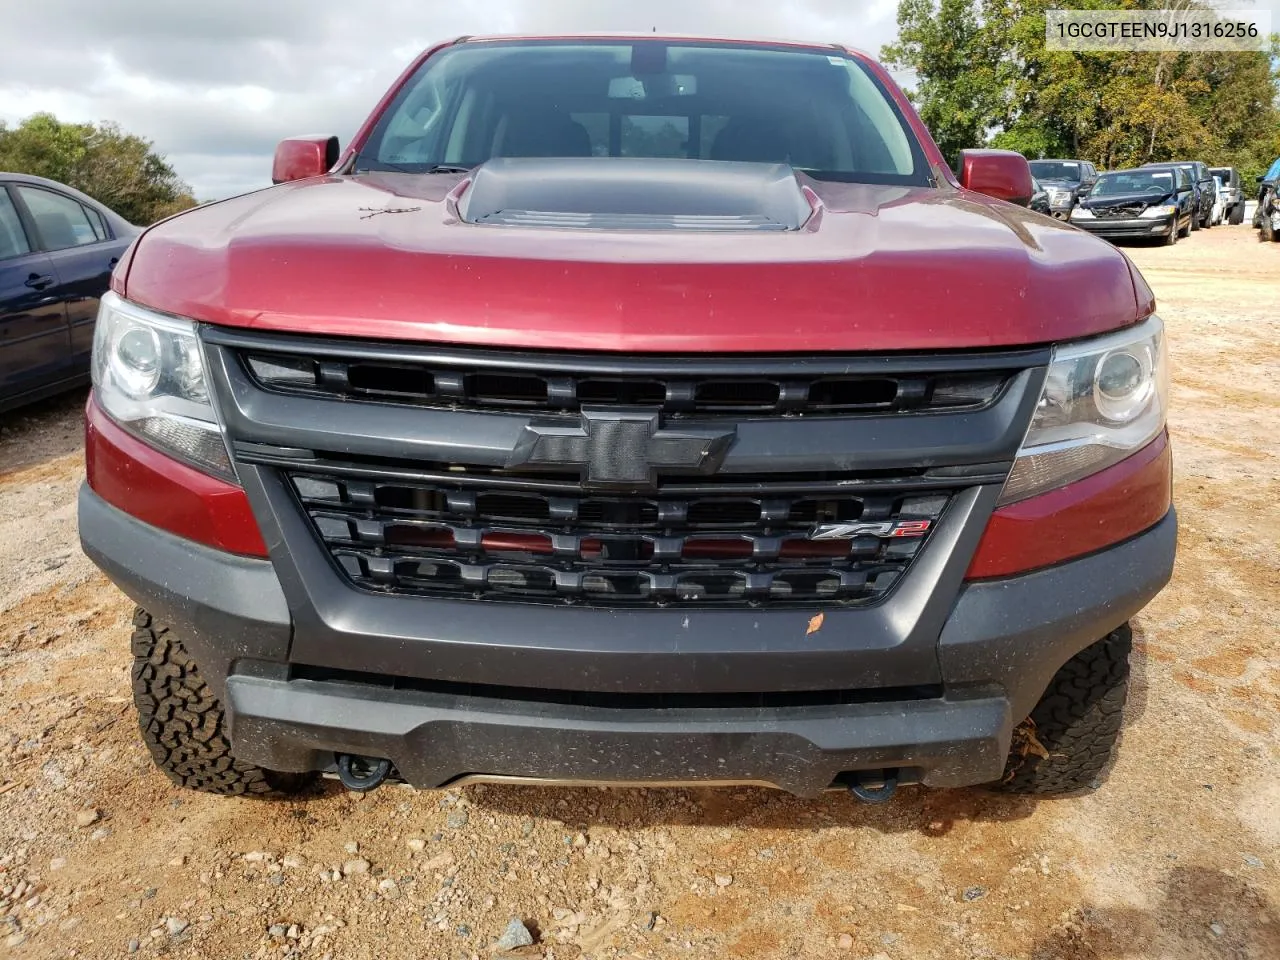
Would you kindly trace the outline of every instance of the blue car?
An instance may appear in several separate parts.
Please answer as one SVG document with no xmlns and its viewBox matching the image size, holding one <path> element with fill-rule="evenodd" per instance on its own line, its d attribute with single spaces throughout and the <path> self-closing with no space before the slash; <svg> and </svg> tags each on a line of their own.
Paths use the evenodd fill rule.
<svg viewBox="0 0 1280 960">
<path fill-rule="evenodd" d="M 0 413 L 87 382 L 95 321 L 100 297 L 107 291 L 111 271 L 140 230 L 104 206 L 70 187 L 40 177 L 0 172 Z"/>
</svg>

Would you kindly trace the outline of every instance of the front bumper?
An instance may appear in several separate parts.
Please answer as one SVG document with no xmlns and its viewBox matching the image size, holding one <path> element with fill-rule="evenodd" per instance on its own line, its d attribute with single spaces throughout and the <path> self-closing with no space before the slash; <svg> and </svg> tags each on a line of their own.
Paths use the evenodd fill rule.
<svg viewBox="0 0 1280 960">
<path fill-rule="evenodd" d="M 1071 219 L 1071 224 L 1090 233 L 1104 238 L 1127 239 L 1136 239 L 1168 236 L 1171 231 L 1176 229 L 1177 216 L 1158 219 L 1097 219 L 1089 220 Z"/>
<path fill-rule="evenodd" d="M 218 552 L 146 525 L 104 502 L 86 486 L 80 494 L 80 534 L 85 551 L 130 597 L 178 630 L 228 711 L 234 751 L 242 759 L 285 771 L 328 770 L 339 752 L 388 757 L 406 781 L 428 789 L 476 775 L 575 782 L 758 782 L 813 796 L 850 771 L 896 768 L 902 780 L 949 787 L 990 781 L 1000 776 L 1014 724 L 1028 713 L 1061 663 L 1139 611 L 1171 577 L 1177 527 L 1173 511 L 1148 531 L 1104 551 L 1030 574 L 957 586 L 964 567 L 948 561 L 932 572 L 926 555 L 895 597 L 871 610 L 829 615 L 824 628 L 784 644 L 779 631 L 797 611 L 728 611 L 666 634 L 667 611 L 571 611 L 550 606 L 408 601 L 399 605 L 343 587 L 331 596 L 302 598 L 295 568 Z M 295 662 L 299 638 L 325 632 L 366 674 Z M 444 678 L 467 667 L 486 681 L 393 681 L 396 642 L 405 657 L 437 659 Z M 973 528 L 962 514 L 935 535 L 934 556 L 967 557 Z M 814 673 L 841 663 L 866 682 L 837 694 L 815 693 Z M 908 617 L 912 642 L 888 642 Z M 744 688 L 791 692 L 774 695 L 740 693 Z M 448 625 L 425 622 L 434 610 Z M 931 663 L 919 663 L 922 639 Z M 500 621 L 508 633 L 490 635 Z M 769 685 L 770 669 L 783 679 Z"/>
</svg>

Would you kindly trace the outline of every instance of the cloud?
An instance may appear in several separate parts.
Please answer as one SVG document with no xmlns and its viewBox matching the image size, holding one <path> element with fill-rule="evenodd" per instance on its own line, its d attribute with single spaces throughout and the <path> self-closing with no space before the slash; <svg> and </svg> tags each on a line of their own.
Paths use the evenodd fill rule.
<svg viewBox="0 0 1280 960">
<path fill-rule="evenodd" d="M 737 0 L 476 0 L 468 4 L 424 3 L 419 0 L 368 0 L 346 4 L 311 0 L 221 0 L 188 4 L 171 0 L 115 0 L 91 4 L 77 0 L 44 0 L 40 3 L 6 5 L 0 43 L 0 119 L 12 122 L 44 109 L 68 121 L 116 120 L 126 130 L 150 138 L 203 199 L 212 199 L 267 185 L 273 145 L 284 136 L 302 133 L 337 133 L 345 143 L 412 56 L 436 41 L 463 34 L 592 32 L 606 30 L 763 37 L 841 42 L 874 53 L 896 33 L 896 0 L 778 0 L 768 3 Z"/>
</svg>

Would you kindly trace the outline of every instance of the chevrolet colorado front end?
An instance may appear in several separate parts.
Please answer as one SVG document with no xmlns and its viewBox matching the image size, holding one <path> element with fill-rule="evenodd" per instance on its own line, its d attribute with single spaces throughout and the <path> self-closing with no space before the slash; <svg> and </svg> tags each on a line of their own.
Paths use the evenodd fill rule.
<svg viewBox="0 0 1280 960">
<path fill-rule="evenodd" d="M 136 603 L 133 682 L 143 735 L 162 770 L 187 787 L 232 794 L 294 788 L 319 771 L 363 790 L 391 776 L 426 789 L 476 779 L 609 783 L 766 783 L 807 797 L 837 785 L 878 800 L 901 782 L 1062 793 L 1091 784 L 1118 736 L 1131 640 L 1127 623 L 1170 579 L 1176 539 L 1166 430 L 1167 341 L 1150 292 L 1127 258 L 1104 242 L 1025 210 L 1032 178 L 1020 156 L 968 151 L 955 177 L 904 96 L 878 64 L 844 47 L 647 37 L 463 39 L 431 49 L 409 67 L 342 155 L 329 137 L 286 140 L 276 157 L 276 187 L 196 209 L 150 228 L 120 263 L 98 321 L 79 524 L 84 550 Z"/>
</svg>

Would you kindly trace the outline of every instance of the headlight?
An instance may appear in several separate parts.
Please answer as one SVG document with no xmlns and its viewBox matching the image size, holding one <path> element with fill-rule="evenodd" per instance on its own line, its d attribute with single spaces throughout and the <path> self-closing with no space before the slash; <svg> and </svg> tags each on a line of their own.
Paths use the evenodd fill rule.
<svg viewBox="0 0 1280 960">
<path fill-rule="evenodd" d="M 1081 206 L 1076 206 L 1070 213 L 1070 220 L 1085 219 L 1093 219 L 1095 216 L 1091 209 Z"/>
<path fill-rule="evenodd" d="M 1173 204 L 1165 204 L 1156 206 L 1149 207 L 1141 213 L 1141 218 L 1159 218 L 1172 215 L 1177 212 L 1177 206 Z"/>
<path fill-rule="evenodd" d="M 234 481 L 236 476 L 218 423 L 209 399 L 201 347 L 190 321 L 154 313 L 120 298 L 112 292 L 102 298 L 96 324 L 92 363 L 92 378 L 98 403 L 113 420 L 140 439 L 207 472 Z"/>
<path fill-rule="evenodd" d="M 1055 349 L 1035 415 L 999 500 L 1003 505 L 1059 487 L 1108 467 L 1145 446 L 1165 428 L 1168 391 L 1167 354 L 1162 320 L 1154 316 L 1133 328 Z"/>
</svg>

